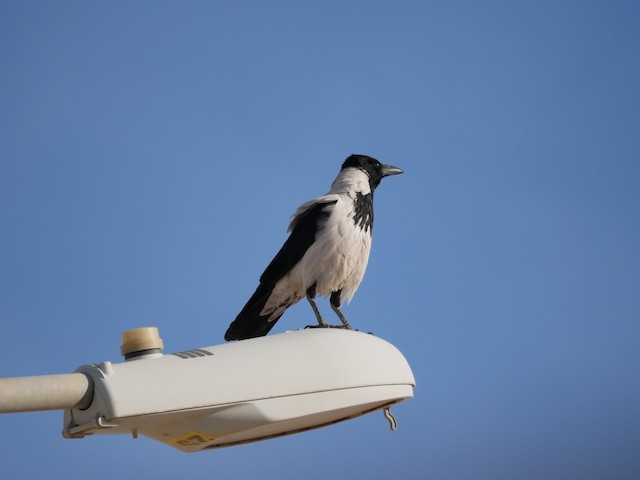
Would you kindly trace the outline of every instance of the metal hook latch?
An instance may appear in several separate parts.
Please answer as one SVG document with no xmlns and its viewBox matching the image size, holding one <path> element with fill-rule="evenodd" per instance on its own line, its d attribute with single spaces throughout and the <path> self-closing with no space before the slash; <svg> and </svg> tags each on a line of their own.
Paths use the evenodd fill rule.
<svg viewBox="0 0 640 480">
<path fill-rule="evenodd" d="M 384 409 L 383 413 L 386 419 L 388 420 L 391 430 L 394 431 L 397 429 L 397 422 L 393 415 L 392 415 L 389 407 L 388 407 Z"/>
</svg>

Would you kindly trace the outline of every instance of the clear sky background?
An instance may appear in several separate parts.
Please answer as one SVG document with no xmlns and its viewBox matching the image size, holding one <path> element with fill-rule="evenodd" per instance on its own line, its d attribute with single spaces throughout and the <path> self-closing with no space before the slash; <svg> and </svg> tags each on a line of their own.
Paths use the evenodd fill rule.
<svg viewBox="0 0 640 480">
<path fill-rule="evenodd" d="M 0 415 L 0 470 L 3 478 L 134 478 L 292 478 L 565 479 L 640 478 L 640 3 L 630 1 L 248 2 L 0 2 L 0 377 L 71 372 L 84 363 L 119 360 L 120 332 L 140 326 L 158 325 L 168 353 L 222 343 L 225 329 L 255 289 L 259 276 L 285 239 L 288 220 L 299 204 L 327 191 L 344 158 L 353 153 L 369 154 L 404 169 L 406 174 L 385 180 L 376 193 L 376 225 L 368 272 L 352 303 L 343 310 L 353 325 L 390 341 L 408 357 L 417 381 L 414 398 L 394 408 L 400 429 L 391 433 L 381 412 L 320 430 L 261 443 L 189 455 L 144 438 L 95 437 L 74 441 L 61 438 L 62 412 Z M 303 327 L 314 319 L 309 305 L 301 303 L 286 313 L 273 332 Z"/>
</svg>

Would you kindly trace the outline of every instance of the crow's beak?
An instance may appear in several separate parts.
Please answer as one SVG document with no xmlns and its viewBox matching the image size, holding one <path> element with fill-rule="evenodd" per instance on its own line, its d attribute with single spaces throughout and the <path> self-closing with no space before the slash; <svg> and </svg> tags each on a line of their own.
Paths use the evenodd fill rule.
<svg viewBox="0 0 640 480">
<path fill-rule="evenodd" d="M 382 165 L 382 173 L 383 177 L 404 173 L 403 170 L 397 167 L 390 165 Z"/>
</svg>

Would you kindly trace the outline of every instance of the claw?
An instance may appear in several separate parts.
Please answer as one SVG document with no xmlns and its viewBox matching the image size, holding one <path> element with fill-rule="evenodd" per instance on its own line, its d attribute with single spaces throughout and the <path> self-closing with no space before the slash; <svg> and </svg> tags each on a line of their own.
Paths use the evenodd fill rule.
<svg viewBox="0 0 640 480">
<path fill-rule="evenodd" d="M 344 329 L 348 329 L 343 325 L 334 325 L 323 323 L 322 325 L 318 324 L 319 325 L 308 325 L 304 327 L 305 329 L 314 328 L 327 328 Z"/>
</svg>

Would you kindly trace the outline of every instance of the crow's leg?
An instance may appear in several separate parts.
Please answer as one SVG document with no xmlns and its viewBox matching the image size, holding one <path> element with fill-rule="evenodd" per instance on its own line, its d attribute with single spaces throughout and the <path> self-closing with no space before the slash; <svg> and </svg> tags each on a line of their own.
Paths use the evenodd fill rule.
<svg viewBox="0 0 640 480">
<path fill-rule="evenodd" d="M 311 287 L 307 288 L 306 297 L 310 304 L 313 310 L 317 320 L 320 327 L 324 327 L 325 328 L 330 326 L 324 322 L 317 306 L 314 299 L 316 294 L 316 284 L 314 283 Z"/>
<path fill-rule="evenodd" d="M 353 329 L 351 327 L 342 313 L 339 309 L 341 302 L 341 290 L 331 293 L 330 302 L 331 306 L 333 310 L 337 315 L 346 329 Z"/>
</svg>

